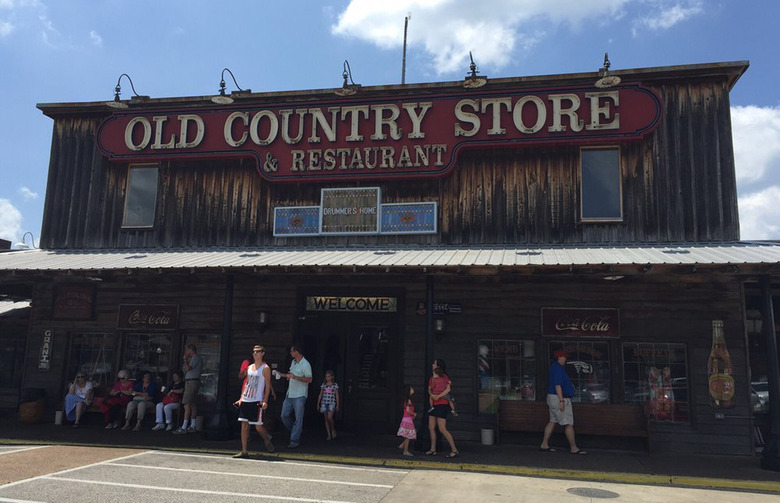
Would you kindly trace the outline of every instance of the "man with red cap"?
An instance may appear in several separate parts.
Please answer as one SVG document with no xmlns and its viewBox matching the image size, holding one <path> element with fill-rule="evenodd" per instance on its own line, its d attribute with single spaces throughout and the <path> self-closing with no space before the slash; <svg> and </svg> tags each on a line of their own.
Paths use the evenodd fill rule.
<svg viewBox="0 0 780 503">
<path fill-rule="evenodd" d="M 578 448 L 575 439 L 573 414 L 571 400 L 574 395 L 574 386 L 567 374 L 565 368 L 566 361 L 568 354 L 566 350 L 560 349 L 553 354 L 556 359 L 551 365 L 549 372 L 547 402 L 549 409 L 549 421 L 544 430 L 544 435 L 539 450 L 546 452 L 553 452 L 557 450 L 550 447 L 548 443 L 556 424 L 563 426 L 565 435 L 569 443 L 571 455 L 584 455 L 588 452 Z"/>
</svg>

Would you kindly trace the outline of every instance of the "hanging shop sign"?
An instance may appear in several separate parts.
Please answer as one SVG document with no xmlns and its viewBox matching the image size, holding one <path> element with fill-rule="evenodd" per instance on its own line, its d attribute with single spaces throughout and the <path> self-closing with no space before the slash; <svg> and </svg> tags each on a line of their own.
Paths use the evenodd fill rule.
<svg viewBox="0 0 780 503">
<path fill-rule="evenodd" d="M 39 370 L 47 371 L 50 370 L 51 364 L 51 351 L 53 344 L 54 331 L 49 329 L 43 331 L 43 336 L 40 350 L 38 366 Z"/>
<path fill-rule="evenodd" d="M 458 153 L 462 148 L 541 143 L 600 144 L 640 138 L 656 128 L 661 116 L 661 102 L 653 92 L 639 86 L 626 85 L 605 90 L 590 88 L 571 88 L 554 90 L 525 90 L 465 91 L 453 94 L 420 94 L 403 101 L 372 97 L 275 103 L 216 106 L 124 111 L 114 113 L 101 124 L 98 131 L 98 146 L 108 158 L 122 160 L 148 160 L 178 158 L 253 157 L 260 174 L 268 180 L 290 182 L 433 177 L 445 174 L 453 167 Z"/>
<path fill-rule="evenodd" d="M 619 317 L 619 310 L 611 308 L 542 308 L 542 332 L 543 336 L 560 337 L 602 337 L 615 338 L 620 336 Z"/>
<path fill-rule="evenodd" d="M 128 330 L 172 330 L 178 328 L 178 305 L 151 305 L 121 304 L 119 308 L 117 328 Z"/>
<path fill-rule="evenodd" d="M 92 319 L 94 310 L 95 288 L 90 285 L 60 285 L 56 287 L 54 298 L 53 316 L 56 319 L 87 320 Z"/>
<path fill-rule="evenodd" d="M 306 296 L 306 311 L 313 311 L 359 312 L 383 312 L 388 313 L 397 311 L 397 297 L 391 297 L 332 296 Z"/>
</svg>

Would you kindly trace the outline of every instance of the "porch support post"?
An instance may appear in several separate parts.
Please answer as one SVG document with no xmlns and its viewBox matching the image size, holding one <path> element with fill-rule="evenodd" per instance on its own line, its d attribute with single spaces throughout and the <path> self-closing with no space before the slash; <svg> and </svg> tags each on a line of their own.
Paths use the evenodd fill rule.
<svg viewBox="0 0 780 503">
<path fill-rule="evenodd" d="M 766 343 L 767 373 L 769 392 L 770 416 L 770 432 L 762 454 L 762 467 L 769 470 L 780 471 L 780 365 L 778 361 L 778 348 L 776 335 L 771 284 L 768 276 L 762 276 L 761 281 L 763 308 L 763 315 L 762 328 Z"/>
<path fill-rule="evenodd" d="M 230 341 L 232 322 L 234 279 L 233 275 L 227 274 L 226 278 L 223 323 L 223 330 L 220 347 L 220 356 L 219 375 L 214 414 L 211 418 L 205 432 L 205 437 L 210 440 L 229 440 L 231 436 L 231 430 L 226 413 L 228 400 L 227 391 L 228 390 Z"/>
<path fill-rule="evenodd" d="M 434 329 L 434 276 L 428 275 L 426 279 L 426 329 L 425 358 L 423 369 L 423 373 L 425 396 L 425 403 L 427 408 L 428 401 L 427 380 L 428 375 L 431 371 L 431 364 L 433 360 L 435 348 Z"/>
</svg>

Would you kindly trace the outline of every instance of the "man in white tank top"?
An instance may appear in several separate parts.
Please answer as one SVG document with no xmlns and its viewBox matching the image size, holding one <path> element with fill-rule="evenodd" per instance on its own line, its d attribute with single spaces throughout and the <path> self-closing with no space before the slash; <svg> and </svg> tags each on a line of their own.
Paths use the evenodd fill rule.
<svg viewBox="0 0 780 503">
<path fill-rule="evenodd" d="M 263 345 L 254 345 L 253 352 L 254 363 L 248 367 L 246 381 L 239 399 L 233 405 L 239 408 L 239 415 L 238 420 L 241 424 L 241 438 L 242 450 L 233 458 L 248 458 L 248 446 L 250 425 L 254 425 L 257 431 L 261 436 L 269 453 L 275 451 L 270 437 L 263 425 L 262 416 L 263 412 L 267 407 L 268 398 L 271 390 L 271 370 L 264 362 L 265 351 Z"/>
</svg>

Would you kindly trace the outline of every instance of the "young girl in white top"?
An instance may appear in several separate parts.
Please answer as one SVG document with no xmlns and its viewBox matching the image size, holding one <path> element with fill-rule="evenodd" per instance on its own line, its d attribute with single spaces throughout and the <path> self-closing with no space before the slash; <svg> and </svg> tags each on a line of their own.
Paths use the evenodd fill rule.
<svg viewBox="0 0 780 503">
<path fill-rule="evenodd" d="M 324 414 L 325 420 L 325 424 L 327 435 L 327 441 L 336 438 L 336 433 L 334 419 L 334 413 L 339 410 L 339 396 L 338 385 L 335 381 L 335 376 L 333 370 L 327 370 L 325 374 L 325 378 L 320 388 L 320 393 L 318 398 L 317 407 L 320 412 Z"/>
</svg>

